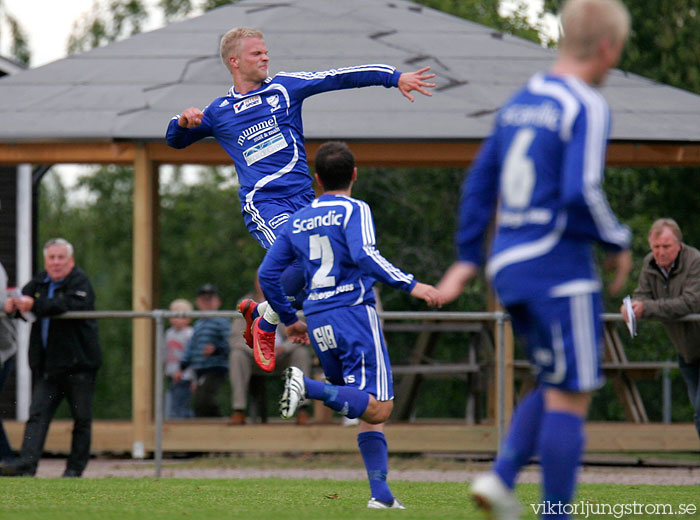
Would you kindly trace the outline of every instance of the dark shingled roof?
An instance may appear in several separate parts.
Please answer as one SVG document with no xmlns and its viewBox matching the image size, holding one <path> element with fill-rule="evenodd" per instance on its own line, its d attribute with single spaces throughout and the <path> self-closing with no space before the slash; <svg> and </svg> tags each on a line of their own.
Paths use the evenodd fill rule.
<svg viewBox="0 0 700 520">
<path fill-rule="evenodd" d="M 262 29 L 271 55 L 270 71 L 313 71 L 367 63 L 385 62 L 407 72 L 428 65 L 439 76 L 433 98 L 418 97 L 411 105 L 396 91 L 376 87 L 319 95 L 305 101 L 305 130 L 307 139 L 420 140 L 480 140 L 489 132 L 494 112 L 530 75 L 551 65 L 556 53 L 540 46 L 417 4 L 400 0 L 291 0 L 284 2 L 244 0 L 194 18 L 33 69 L 0 79 L 0 118 L 7 123 L 0 128 L 0 142 L 114 140 L 161 140 L 170 117 L 189 106 L 201 106 L 226 93 L 233 81 L 217 55 L 220 37 L 230 28 L 243 25 Z M 629 74 L 613 71 L 603 91 L 613 110 L 613 140 L 700 142 L 700 96 Z"/>
</svg>

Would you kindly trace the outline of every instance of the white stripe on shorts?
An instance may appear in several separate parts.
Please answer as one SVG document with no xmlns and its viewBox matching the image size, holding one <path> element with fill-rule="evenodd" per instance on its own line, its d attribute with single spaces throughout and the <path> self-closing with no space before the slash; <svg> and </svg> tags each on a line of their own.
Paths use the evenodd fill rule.
<svg viewBox="0 0 700 520">
<path fill-rule="evenodd" d="M 572 296 L 570 301 L 573 337 L 576 360 L 579 391 L 593 390 L 596 386 L 597 366 L 597 352 L 596 333 L 594 324 L 592 295 L 589 293 Z"/>
<path fill-rule="evenodd" d="M 384 358 L 381 339 L 382 335 L 378 317 L 376 310 L 371 306 L 366 306 L 373 337 L 374 343 L 376 362 L 376 384 L 377 392 L 376 399 L 379 401 L 385 401 L 389 400 L 388 391 L 388 376 Z"/>
</svg>

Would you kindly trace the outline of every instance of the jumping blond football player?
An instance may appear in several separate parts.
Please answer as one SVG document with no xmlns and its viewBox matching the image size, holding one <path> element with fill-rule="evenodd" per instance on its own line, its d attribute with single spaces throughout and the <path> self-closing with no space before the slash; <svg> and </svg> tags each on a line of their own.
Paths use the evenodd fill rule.
<svg viewBox="0 0 700 520">
<path fill-rule="evenodd" d="M 239 194 L 243 218 L 249 231 L 265 249 L 269 249 L 280 230 L 292 213 L 310 203 L 314 196 L 305 153 L 302 117 L 302 102 L 310 96 L 330 91 L 371 86 L 397 87 L 403 96 L 413 102 L 413 90 L 427 96 L 433 95 L 426 89 L 436 86 L 426 81 L 435 76 L 427 73 L 429 67 L 403 74 L 390 65 L 372 64 L 313 72 L 281 72 L 272 77 L 268 76 L 269 55 L 262 33 L 256 29 L 240 27 L 227 32 L 220 42 L 221 59 L 232 75 L 233 85 L 225 96 L 215 99 L 203 111 L 192 106 L 171 119 L 165 141 L 174 148 L 183 148 L 203 138 L 213 136 L 233 160 L 240 185 Z M 265 334 L 258 334 L 260 341 L 254 345 L 252 330 L 253 322 L 259 315 L 256 302 L 244 299 L 238 306 L 246 321 L 245 340 L 254 351 L 256 362 L 265 372 L 274 370 L 274 332 L 279 320 L 270 307 L 258 326 Z M 302 267 L 295 262 L 282 274 L 286 294 L 299 309 L 305 295 Z"/>
</svg>

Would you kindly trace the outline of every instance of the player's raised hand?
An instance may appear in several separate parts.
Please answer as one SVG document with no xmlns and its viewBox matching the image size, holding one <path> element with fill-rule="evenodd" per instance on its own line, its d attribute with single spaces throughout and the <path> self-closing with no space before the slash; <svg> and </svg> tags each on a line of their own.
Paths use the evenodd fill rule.
<svg viewBox="0 0 700 520">
<path fill-rule="evenodd" d="M 411 291 L 410 294 L 415 297 L 424 300 L 430 307 L 441 307 L 443 302 L 440 292 L 435 287 L 431 285 L 418 282 Z"/>
<path fill-rule="evenodd" d="M 615 272 L 614 277 L 608 288 L 610 295 L 617 295 L 623 288 L 629 273 L 632 267 L 632 259 L 630 250 L 624 250 L 609 256 L 605 263 L 605 267 Z"/>
<path fill-rule="evenodd" d="M 414 97 L 409 93 L 415 90 L 426 96 L 432 96 L 432 93 L 424 88 L 432 88 L 437 85 L 434 83 L 428 83 L 427 80 L 434 78 L 436 74 L 425 74 L 431 67 L 426 67 L 417 71 L 408 73 L 402 73 L 399 78 L 398 87 L 403 96 L 413 103 Z"/>
<path fill-rule="evenodd" d="M 300 343 L 298 344 L 309 345 L 310 343 L 308 333 L 308 329 L 306 324 L 300 320 L 299 320 L 286 327 L 286 332 L 288 339 L 294 343 Z"/>
<path fill-rule="evenodd" d="M 178 126 L 185 128 L 194 128 L 198 127 L 201 123 L 204 115 L 202 111 L 195 107 L 191 107 L 183 111 L 178 120 Z"/>
</svg>

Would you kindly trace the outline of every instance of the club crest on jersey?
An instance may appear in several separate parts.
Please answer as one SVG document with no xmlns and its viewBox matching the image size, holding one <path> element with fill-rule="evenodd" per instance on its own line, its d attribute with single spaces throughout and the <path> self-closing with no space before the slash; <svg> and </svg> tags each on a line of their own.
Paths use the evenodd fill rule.
<svg viewBox="0 0 700 520">
<path fill-rule="evenodd" d="M 234 104 L 233 107 L 236 114 L 255 106 L 260 105 L 262 102 L 260 95 L 250 97 L 246 98 Z"/>
<path fill-rule="evenodd" d="M 271 113 L 275 111 L 279 108 L 280 108 L 279 101 L 279 95 L 275 94 L 275 95 L 268 96 L 266 99 L 267 103 L 272 107 L 270 111 Z"/>
</svg>

